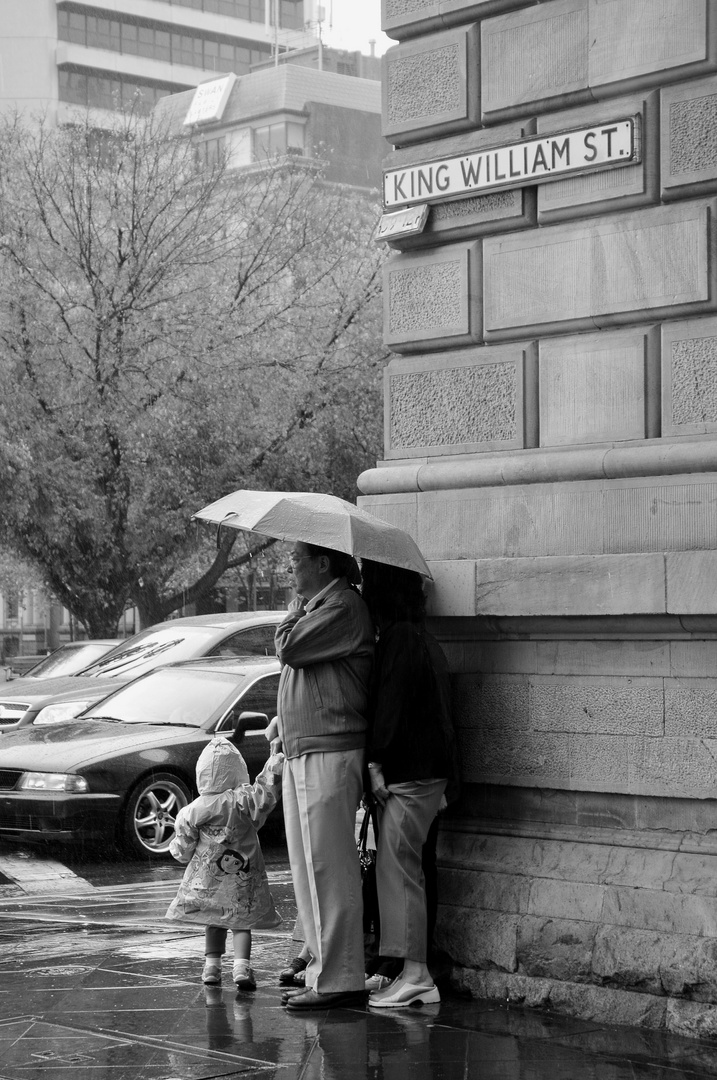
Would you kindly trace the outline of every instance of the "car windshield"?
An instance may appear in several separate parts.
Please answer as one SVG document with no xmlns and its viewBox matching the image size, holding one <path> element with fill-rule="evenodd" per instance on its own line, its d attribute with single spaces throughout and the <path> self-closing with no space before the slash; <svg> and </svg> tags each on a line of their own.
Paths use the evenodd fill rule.
<svg viewBox="0 0 717 1080">
<path fill-rule="evenodd" d="M 53 678 L 73 674 L 79 672 L 105 654 L 114 646 L 103 643 L 82 642 L 75 645 L 63 646 L 45 658 L 28 671 L 24 677 L 43 678 Z"/>
<path fill-rule="evenodd" d="M 134 677 L 159 665 L 194 658 L 208 648 L 216 631 L 216 627 L 184 626 L 180 628 L 165 627 L 161 629 L 144 631 L 130 639 L 79 673 L 83 676 L 111 677 L 130 673 Z M 206 648 L 201 646 L 206 641 Z"/>
<path fill-rule="evenodd" d="M 236 673 L 190 670 L 168 668 L 157 670 L 146 677 L 133 682 L 89 709 L 82 719 L 107 717 L 127 723 L 172 724 L 200 727 L 209 719 L 230 705 L 248 677 Z"/>
</svg>

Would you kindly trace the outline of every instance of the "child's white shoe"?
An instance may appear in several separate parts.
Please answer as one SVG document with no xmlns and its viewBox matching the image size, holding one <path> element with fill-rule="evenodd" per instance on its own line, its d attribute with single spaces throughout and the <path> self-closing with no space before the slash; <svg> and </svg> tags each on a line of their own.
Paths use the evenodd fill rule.
<svg viewBox="0 0 717 1080">
<path fill-rule="evenodd" d="M 221 983 L 221 960 L 213 957 L 206 957 L 202 973 L 202 981 L 208 985 L 217 985 Z"/>
<path fill-rule="evenodd" d="M 235 960 L 233 966 L 233 980 L 236 985 L 238 990 L 256 990 L 256 983 L 253 971 L 248 960 Z"/>
</svg>

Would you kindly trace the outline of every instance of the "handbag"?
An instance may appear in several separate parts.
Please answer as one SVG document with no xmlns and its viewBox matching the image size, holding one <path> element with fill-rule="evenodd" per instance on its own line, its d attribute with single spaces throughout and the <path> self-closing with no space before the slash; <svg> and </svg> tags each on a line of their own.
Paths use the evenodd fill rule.
<svg viewBox="0 0 717 1080">
<path fill-rule="evenodd" d="M 357 845 L 361 872 L 363 905 L 363 927 L 365 943 L 369 944 L 373 942 L 377 945 L 380 933 L 379 910 L 376 877 L 376 849 L 368 846 L 369 836 L 369 826 L 373 826 L 374 838 L 378 838 L 378 825 L 375 805 L 366 805 L 358 836 Z"/>
</svg>

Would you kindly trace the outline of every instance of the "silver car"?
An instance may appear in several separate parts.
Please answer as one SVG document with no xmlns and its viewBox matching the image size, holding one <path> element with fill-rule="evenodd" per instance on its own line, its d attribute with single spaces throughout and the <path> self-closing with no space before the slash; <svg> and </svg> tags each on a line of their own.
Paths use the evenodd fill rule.
<svg viewBox="0 0 717 1080">
<path fill-rule="evenodd" d="M 126 640 L 88 667 L 75 674 L 56 679 L 36 680 L 27 678 L 0 685 L 0 733 L 33 724 L 48 725 L 71 719 L 118 687 L 159 666 L 204 657 L 275 656 L 274 635 L 276 627 L 286 614 L 285 610 L 268 610 L 185 617 L 155 625 Z"/>
</svg>

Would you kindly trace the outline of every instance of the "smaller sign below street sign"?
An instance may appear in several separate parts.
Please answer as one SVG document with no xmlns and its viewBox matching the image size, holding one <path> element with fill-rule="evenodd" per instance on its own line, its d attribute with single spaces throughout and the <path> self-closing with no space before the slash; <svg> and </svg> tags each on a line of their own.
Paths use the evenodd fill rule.
<svg viewBox="0 0 717 1080">
<path fill-rule="evenodd" d="M 384 208 L 389 209 L 400 206 L 440 202 L 473 194 L 480 194 L 561 179 L 568 175 L 632 164 L 639 160 L 639 141 L 637 137 L 637 117 L 536 138 L 403 168 L 384 172 Z"/>
<path fill-rule="evenodd" d="M 383 214 L 379 222 L 374 239 L 378 242 L 387 241 L 395 237 L 419 234 L 423 231 L 429 212 L 429 207 L 426 202 L 416 207 L 411 207 L 387 214 Z"/>
</svg>

